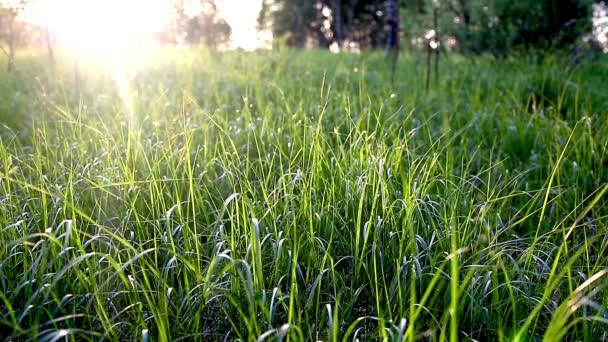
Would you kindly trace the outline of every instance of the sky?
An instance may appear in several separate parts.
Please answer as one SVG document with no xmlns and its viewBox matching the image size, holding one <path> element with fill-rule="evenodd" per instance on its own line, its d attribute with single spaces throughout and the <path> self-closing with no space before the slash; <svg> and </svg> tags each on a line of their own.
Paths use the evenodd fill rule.
<svg viewBox="0 0 608 342">
<path fill-rule="evenodd" d="M 226 21 L 230 26 L 232 31 L 231 38 L 236 47 L 242 48 L 248 50 L 252 50 L 259 47 L 261 43 L 258 41 L 257 30 L 257 18 L 262 6 L 262 0 L 220 0 L 218 3 L 218 9 Z"/>
<path fill-rule="evenodd" d="M 44 23 L 63 40 L 74 45 L 83 46 L 88 44 L 107 45 L 122 45 L 127 44 L 152 33 L 161 31 L 167 22 L 171 7 L 170 1 L 166 0 L 35 0 L 26 19 L 37 24 Z M 261 46 L 257 33 L 257 18 L 262 5 L 262 0 L 216 0 L 216 4 L 221 15 L 231 27 L 232 47 L 252 50 Z M 196 3 L 197 1 L 185 0 L 185 3 Z"/>
</svg>

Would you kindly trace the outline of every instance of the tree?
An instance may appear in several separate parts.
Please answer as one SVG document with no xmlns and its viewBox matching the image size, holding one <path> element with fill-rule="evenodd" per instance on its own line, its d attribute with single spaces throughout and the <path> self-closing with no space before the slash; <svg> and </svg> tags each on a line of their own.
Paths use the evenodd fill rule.
<svg viewBox="0 0 608 342">
<path fill-rule="evenodd" d="M 185 29 L 185 38 L 188 43 L 194 45 L 201 44 L 214 49 L 229 40 L 231 31 L 230 27 L 223 18 L 220 17 L 216 6 L 214 2 L 208 0 L 202 2 L 201 12 L 196 15 L 191 16 L 187 19 L 184 27 Z"/>
<path fill-rule="evenodd" d="M 441 30 L 443 39 L 450 42 L 449 46 L 463 53 L 474 54 L 491 53 L 497 56 L 503 56 L 514 50 L 550 50 L 567 48 L 583 35 L 591 31 L 591 0 L 434 0 L 265 0 L 259 20 L 261 27 L 271 28 L 275 37 L 287 37 L 286 42 L 293 46 L 306 46 L 305 42 L 315 41 L 317 46 L 329 46 L 333 41 L 342 46 L 343 41 L 356 42 L 363 48 L 385 48 L 387 53 L 398 49 L 400 29 L 404 27 L 411 41 L 419 42 L 413 45 L 423 46 L 423 38 L 433 27 L 435 13 L 432 9 L 438 9 L 438 26 Z"/>
<path fill-rule="evenodd" d="M 55 62 L 54 45 L 52 36 L 50 31 L 48 25 L 46 25 L 42 28 L 42 33 L 41 33 L 44 39 L 47 50 L 47 53 L 49 61 L 49 65 L 53 68 L 54 68 Z"/>
<path fill-rule="evenodd" d="M 395 75 L 399 52 L 399 34 L 400 30 L 399 25 L 399 5 L 397 0 L 386 0 L 386 20 L 387 32 L 386 55 L 388 57 L 391 59 L 391 83 L 393 83 Z"/>
<path fill-rule="evenodd" d="M 389 27 L 387 24 L 387 0 L 351 0 L 349 4 L 346 26 L 347 24 L 348 30 L 349 40 L 357 43 L 363 48 L 373 49 L 378 48 L 386 48 L 389 31 Z M 399 0 L 395 0 L 395 3 L 399 4 Z"/>
<path fill-rule="evenodd" d="M 172 36 L 177 43 L 186 43 L 190 45 L 195 45 L 202 44 L 211 48 L 215 48 L 229 41 L 231 31 L 230 27 L 220 15 L 214 0 L 183 1 L 185 0 L 175 0 L 173 18 L 171 25 L 166 29 L 172 33 L 168 36 Z"/>
<path fill-rule="evenodd" d="M 497 12 L 498 26 L 498 31 L 510 38 L 507 43 L 514 46 L 521 46 L 527 49 L 535 48 L 540 49 L 562 49 L 570 46 L 583 35 L 591 31 L 591 1 L 585 0 L 563 0 L 525 1 L 510 3 L 504 0 L 500 4 Z"/>
<path fill-rule="evenodd" d="M 350 42 L 355 41 L 363 47 L 374 48 L 385 46 L 387 34 L 385 24 L 385 0 L 320 0 L 316 1 L 304 0 L 265 0 L 263 9 L 258 20 L 259 26 L 266 28 L 271 27 L 274 37 L 286 37 L 287 45 L 303 47 L 309 42 L 315 42 L 317 46 L 329 46 L 333 41 L 341 45 L 345 38 Z"/>
<path fill-rule="evenodd" d="M 7 50 L 3 49 L 2 50 L 8 57 L 7 69 L 9 72 L 13 70 L 15 59 L 15 51 L 20 38 L 23 34 L 23 23 L 20 24 L 17 20 L 18 15 L 27 7 L 29 0 L 0 0 L 0 40 L 5 40 L 7 45 Z"/>
<path fill-rule="evenodd" d="M 466 52 L 481 53 L 489 51 L 497 56 L 504 56 L 514 49 L 527 51 L 534 50 L 538 52 L 564 49 L 570 47 L 580 38 L 591 30 L 591 0 L 526 0 L 519 1 L 495 0 L 490 7 L 486 1 L 472 0 L 445 0 L 445 6 L 453 17 L 458 19 L 456 25 L 451 25 L 453 35 L 457 38 L 462 49 Z"/>
<path fill-rule="evenodd" d="M 506 0 L 413 0 L 402 3 L 402 19 L 408 33 L 413 34 L 413 40 L 424 36 L 427 31 L 431 29 L 433 21 L 433 13 L 429 9 L 437 6 L 439 10 L 439 25 L 444 39 L 451 41 L 451 47 L 464 54 L 474 54 L 491 53 L 497 57 L 504 56 L 514 51 L 551 51 L 569 48 L 583 36 L 591 31 L 591 0 L 522 0 L 518 1 Z"/>
<path fill-rule="evenodd" d="M 279 0 L 273 1 L 265 0 L 258 20 L 261 26 L 266 27 L 270 27 L 275 38 L 284 39 L 289 46 L 305 47 L 308 36 L 316 36 L 320 40 L 320 11 L 319 4 L 309 0 Z"/>
<path fill-rule="evenodd" d="M 399 49 L 399 5 L 397 0 L 386 0 L 386 17 L 387 35 L 386 54 L 388 55 L 392 54 L 397 56 Z"/>
<path fill-rule="evenodd" d="M 3 51 L 8 57 L 7 69 L 9 72 L 13 69 L 15 54 L 15 22 L 19 9 L 19 2 L 3 0 L 1 3 L 0 12 L 0 28 L 2 28 L 1 37 L 7 43 L 7 50 L 3 49 Z"/>
<path fill-rule="evenodd" d="M 340 50 L 342 49 L 343 42 L 344 38 L 343 31 L 342 26 L 343 28 L 342 13 L 342 0 L 332 0 L 332 6 L 334 11 L 334 15 L 335 39 L 337 43 Z"/>
</svg>

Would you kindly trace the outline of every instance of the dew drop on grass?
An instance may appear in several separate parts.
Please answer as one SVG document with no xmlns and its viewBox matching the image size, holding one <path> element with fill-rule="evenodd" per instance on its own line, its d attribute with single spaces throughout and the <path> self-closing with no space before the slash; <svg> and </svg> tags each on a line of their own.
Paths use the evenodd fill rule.
<svg viewBox="0 0 608 342">
<path fill-rule="evenodd" d="M 132 287 L 135 287 L 135 280 L 133 276 L 129 274 L 128 276 L 127 274 L 127 277 Z"/>
</svg>

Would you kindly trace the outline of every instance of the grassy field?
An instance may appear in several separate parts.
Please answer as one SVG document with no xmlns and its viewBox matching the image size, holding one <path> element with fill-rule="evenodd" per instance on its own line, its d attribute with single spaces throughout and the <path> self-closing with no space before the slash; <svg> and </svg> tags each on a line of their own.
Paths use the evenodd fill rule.
<svg viewBox="0 0 608 342">
<path fill-rule="evenodd" d="M 70 61 L 49 69 L 43 56 L 20 56 L 15 74 L 0 73 L 0 340 L 72 341 L 103 340 L 183 341 L 198 340 L 284 341 L 545 340 L 608 340 L 608 62 L 600 59 L 573 66 L 557 59 L 470 60 L 455 56 L 442 60 L 439 83 L 424 92 L 424 57 L 402 57 L 394 86 L 390 82 L 390 70 L 381 54 L 339 55 L 310 51 L 223 52 L 175 51 L 126 67 L 124 75 L 82 63 L 77 81 Z"/>
</svg>

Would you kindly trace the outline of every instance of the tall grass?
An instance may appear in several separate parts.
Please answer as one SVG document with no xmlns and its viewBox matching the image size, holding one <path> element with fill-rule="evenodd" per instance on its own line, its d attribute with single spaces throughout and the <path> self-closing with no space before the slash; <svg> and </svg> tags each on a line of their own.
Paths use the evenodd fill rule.
<svg viewBox="0 0 608 342">
<path fill-rule="evenodd" d="M 381 54 L 335 55 L 312 51 L 236 52 L 175 51 L 128 68 L 129 97 L 121 94 L 109 71 L 86 64 L 77 89 L 69 62 L 49 71 L 42 57 L 22 56 L 15 74 L 2 74 L 0 146 L 0 336 L 12 340 L 129 340 L 162 341 L 197 340 L 288 341 L 417 340 L 573 340 L 596 341 L 607 338 L 608 314 L 607 154 L 606 87 L 608 64 L 599 61 L 571 67 L 554 58 L 543 62 L 479 60 L 474 64 L 455 56 L 443 61 L 441 83 L 425 94 L 417 57 L 407 57 L 400 62 L 398 82 L 393 85 Z"/>
</svg>

